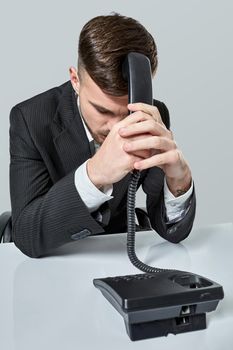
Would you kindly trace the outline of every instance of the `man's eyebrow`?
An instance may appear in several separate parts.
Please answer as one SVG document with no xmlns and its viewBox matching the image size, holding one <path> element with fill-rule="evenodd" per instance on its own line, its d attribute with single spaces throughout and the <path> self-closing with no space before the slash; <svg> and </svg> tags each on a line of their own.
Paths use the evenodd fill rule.
<svg viewBox="0 0 233 350">
<path fill-rule="evenodd" d="M 98 110 L 102 112 L 112 114 L 110 115 L 115 115 L 115 113 L 111 111 L 110 110 L 105 108 L 105 107 L 95 104 L 94 102 L 88 101 L 90 104 Z"/>
</svg>

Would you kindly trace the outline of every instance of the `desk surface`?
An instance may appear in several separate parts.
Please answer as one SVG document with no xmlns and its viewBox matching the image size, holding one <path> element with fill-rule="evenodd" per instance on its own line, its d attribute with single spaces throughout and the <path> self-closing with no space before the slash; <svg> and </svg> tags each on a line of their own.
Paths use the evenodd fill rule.
<svg viewBox="0 0 233 350">
<path fill-rule="evenodd" d="M 232 275 L 233 255 L 233 225 L 229 223 L 201 228 L 193 230 L 190 236 L 184 241 L 177 245 L 165 241 L 153 232 L 138 232 L 136 238 L 137 254 L 142 261 L 150 265 L 163 268 L 173 268 L 193 272 L 204 276 L 217 282 L 223 286 L 225 294 L 224 299 L 220 302 L 216 311 L 207 314 L 207 329 L 205 330 L 176 335 L 169 334 L 168 337 L 155 338 L 132 342 L 127 335 L 123 319 L 120 315 L 93 285 L 93 278 L 140 273 L 129 261 L 126 250 L 126 234 L 121 234 L 91 237 L 81 241 L 72 243 L 55 250 L 53 256 L 40 259 L 31 259 L 20 252 L 12 243 L 0 245 L 0 335 L 1 349 L 8 350 L 66 349 L 70 350 L 83 349 L 152 349 L 191 349 L 231 350 L 233 346 L 233 334 L 232 330 L 233 318 L 233 282 Z"/>
</svg>

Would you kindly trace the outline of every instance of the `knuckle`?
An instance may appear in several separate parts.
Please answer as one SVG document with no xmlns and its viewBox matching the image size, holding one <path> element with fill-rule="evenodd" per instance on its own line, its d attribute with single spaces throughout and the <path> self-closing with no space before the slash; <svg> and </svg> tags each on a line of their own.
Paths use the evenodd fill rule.
<svg viewBox="0 0 233 350">
<path fill-rule="evenodd" d="M 172 141 L 174 139 L 173 132 L 170 130 L 168 130 L 168 136 Z"/>
<path fill-rule="evenodd" d="M 154 130 L 155 126 L 155 122 L 154 119 L 149 116 L 149 117 L 146 122 L 146 124 L 149 130 Z"/>
<path fill-rule="evenodd" d="M 138 111 L 138 114 L 140 118 L 144 118 L 144 112 L 142 111 Z"/>
<path fill-rule="evenodd" d="M 177 145 L 176 141 L 173 141 L 172 145 L 173 143 L 173 149 L 177 150 L 178 149 L 178 145 Z"/>
<path fill-rule="evenodd" d="M 149 122 L 151 127 L 152 128 L 154 129 L 156 126 L 156 119 L 152 118 L 152 120 L 151 118 Z"/>
<path fill-rule="evenodd" d="M 161 117 L 158 107 L 155 107 L 155 111 L 154 109 L 155 113 L 155 116 L 161 120 Z"/>
<path fill-rule="evenodd" d="M 172 151 L 173 158 L 172 156 L 173 159 L 173 162 L 176 163 L 179 161 L 180 157 L 180 153 L 178 149 L 176 149 Z"/>
<path fill-rule="evenodd" d="M 155 136 L 154 140 L 154 144 L 155 148 L 159 148 L 160 149 L 162 142 L 161 138 L 156 136 Z"/>
</svg>

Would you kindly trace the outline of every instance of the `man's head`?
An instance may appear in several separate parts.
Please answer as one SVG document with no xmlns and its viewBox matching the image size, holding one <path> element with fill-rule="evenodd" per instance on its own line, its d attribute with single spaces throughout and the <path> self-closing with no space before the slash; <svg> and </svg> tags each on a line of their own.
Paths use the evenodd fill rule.
<svg viewBox="0 0 233 350">
<path fill-rule="evenodd" d="M 154 76 L 157 68 L 157 49 L 153 37 L 139 22 L 134 19 L 116 14 L 111 15 L 95 17 L 85 24 L 80 34 L 78 52 L 78 71 L 73 67 L 70 68 L 70 77 L 73 88 L 79 96 L 79 102 L 81 111 L 84 119 L 90 131 L 97 142 L 102 143 L 114 124 L 126 116 L 128 113 L 127 105 L 128 101 L 127 82 L 124 81 L 121 69 L 123 61 L 128 53 L 134 51 L 139 52 L 145 55 L 150 59 L 152 75 Z"/>
</svg>

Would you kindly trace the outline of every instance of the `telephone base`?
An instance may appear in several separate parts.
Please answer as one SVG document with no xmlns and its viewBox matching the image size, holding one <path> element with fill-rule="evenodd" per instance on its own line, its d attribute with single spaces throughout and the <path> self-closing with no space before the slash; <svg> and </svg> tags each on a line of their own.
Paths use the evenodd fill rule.
<svg viewBox="0 0 233 350">
<path fill-rule="evenodd" d="M 126 327 L 127 333 L 132 341 L 164 336 L 166 336 L 170 333 L 175 335 L 176 334 L 188 332 L 193 331 L 202 330 L 206 328 L 206 314 L 193 315 L 187 316 L 161 320 L 156 320 L 148 322 L 139 323 L 131 324 L 125 321 L 125 325 Z"/>
<path fill-rule="evenodd" d="M 183 271 L 170 270 L 152 274 L 150 273 L 102 278 L 92 280 L 95 286 L 99 289 L 105 297 L 119 313 L 123 316 L 127 332 L 131 340 L 137 340 L 168 335 L 169 333 L 176 334 L 205 329 L 206 327 L 206 313 L 215 310 L 219 302 L 224 296 L 223 287 L 217 283 L 199 275 Z"/>
</svg>

